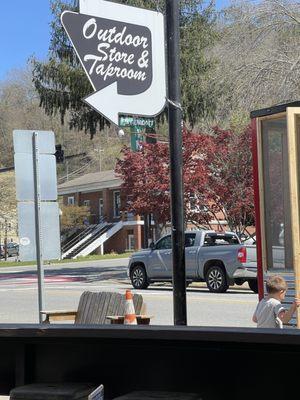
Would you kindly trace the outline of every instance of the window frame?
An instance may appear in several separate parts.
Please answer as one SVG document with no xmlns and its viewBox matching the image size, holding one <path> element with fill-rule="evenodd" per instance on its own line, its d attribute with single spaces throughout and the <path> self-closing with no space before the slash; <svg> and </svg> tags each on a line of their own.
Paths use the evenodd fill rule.
<svg viewBox="0 0 300 400">
<path fill-rule="evenodd" d="M 67 204 L 68 206 L 73 205 L 75 205 L 75 196 L 68 196 L 67 200 Z M 73 199 L 72 200 L 72 201 L 69 200 Z"/>
</svg>

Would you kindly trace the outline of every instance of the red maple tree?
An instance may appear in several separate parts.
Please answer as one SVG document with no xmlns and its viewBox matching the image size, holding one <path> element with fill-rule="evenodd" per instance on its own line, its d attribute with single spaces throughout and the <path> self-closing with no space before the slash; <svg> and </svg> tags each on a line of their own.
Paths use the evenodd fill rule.
<svg viewBox="0 0 300 400">
<path fill-rule="evenodd" d="M 231 230 L 241 234 L 247 231 L 247 227 L 254 225 L 254 201 L 253 178 L 251 143 L 252 132 L 250 126 L 240 133 L 237 133 L 230 130 L 225 131 L 215 127 L 213 137 L 216 147 L 212 166 L 214 173 L 210 175 L 210 179 L 212 191 L 211 195 L 213 201 L 223 213 L 224 217 L 228 224 Z"/>
<path fill-rule="evenodd" d="M 248 226 L 253 224 L 253 215 L 254 211 L 253 202 L 251 149 L 251 133 L 249 128 L 239 134 L 229 130 L 225 131 L 215 127 L 212 134 L 192 133 L 184 129 L 183 136 L 183 170 L 185 221 L 199 227 L 210 228 L 216 224 L 221 225 L 221 220 L 226 220 L 231 230 L 242 233 Z M 128 148 L 123 148 L 123 157 L 117 161 L 116 172 L 123 180 L 123 192 L 127 199 L 126 210 L 142 215 L 152 213 L 156 224 L 163 226 L 170 221 L 170 197 L 169 148 L 166 143 L 157 143 L 155 144 L 143 144 L 139 152 L 133 152 Z"/>
</svg>

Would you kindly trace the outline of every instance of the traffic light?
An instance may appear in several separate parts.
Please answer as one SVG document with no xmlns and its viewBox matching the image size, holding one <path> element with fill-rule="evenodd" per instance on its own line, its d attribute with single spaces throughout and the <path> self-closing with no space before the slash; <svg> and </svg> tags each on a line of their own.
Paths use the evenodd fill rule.
<svg viewBox="0 0 300 400">
<path fill-rule="evenodd" d="M 58 144 L 57 146 L 56 144 L 56 150 L 55 155 L 57 164 L 58 163 L 63 163 L 64 161 L 64 150 L 62 150 L 62 145 Z"/>
</svg>

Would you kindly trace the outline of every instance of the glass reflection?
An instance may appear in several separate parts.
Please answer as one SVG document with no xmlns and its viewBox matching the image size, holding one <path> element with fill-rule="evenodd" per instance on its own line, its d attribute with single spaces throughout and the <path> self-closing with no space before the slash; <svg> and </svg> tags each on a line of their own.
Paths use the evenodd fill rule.
<svg viewBox="0 0 300 400">
<path fill-rule="evenodd" d="M 292 269 L 291 237 L 289 228 L 290 222 L 290 208 L 288 198 L 288 175 L 287 152 L 287 129 L 286 118 L 281 119 L 267 120 L 262 122 L 262 144 L 264 165 L 263 166 L 264 171 L 265 215 L 265 224 L 267 263 L 268 270 L 275 269 Z"/>
</svg>

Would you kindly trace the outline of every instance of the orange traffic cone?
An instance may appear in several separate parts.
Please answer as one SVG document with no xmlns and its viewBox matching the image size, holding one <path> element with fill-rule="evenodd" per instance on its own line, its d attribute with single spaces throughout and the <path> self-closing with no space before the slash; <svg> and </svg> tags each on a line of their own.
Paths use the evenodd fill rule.
<svg viewBox="0 0 300 400">
<path fill-rule="evenodd" d="M 134 307 L 133 300 L 133 296 L 130 290 L 126 290 L 125 301 L 125 311 L 124 324 L 136 325 L 137 323 L 137 321 Z"/>
</svg>

